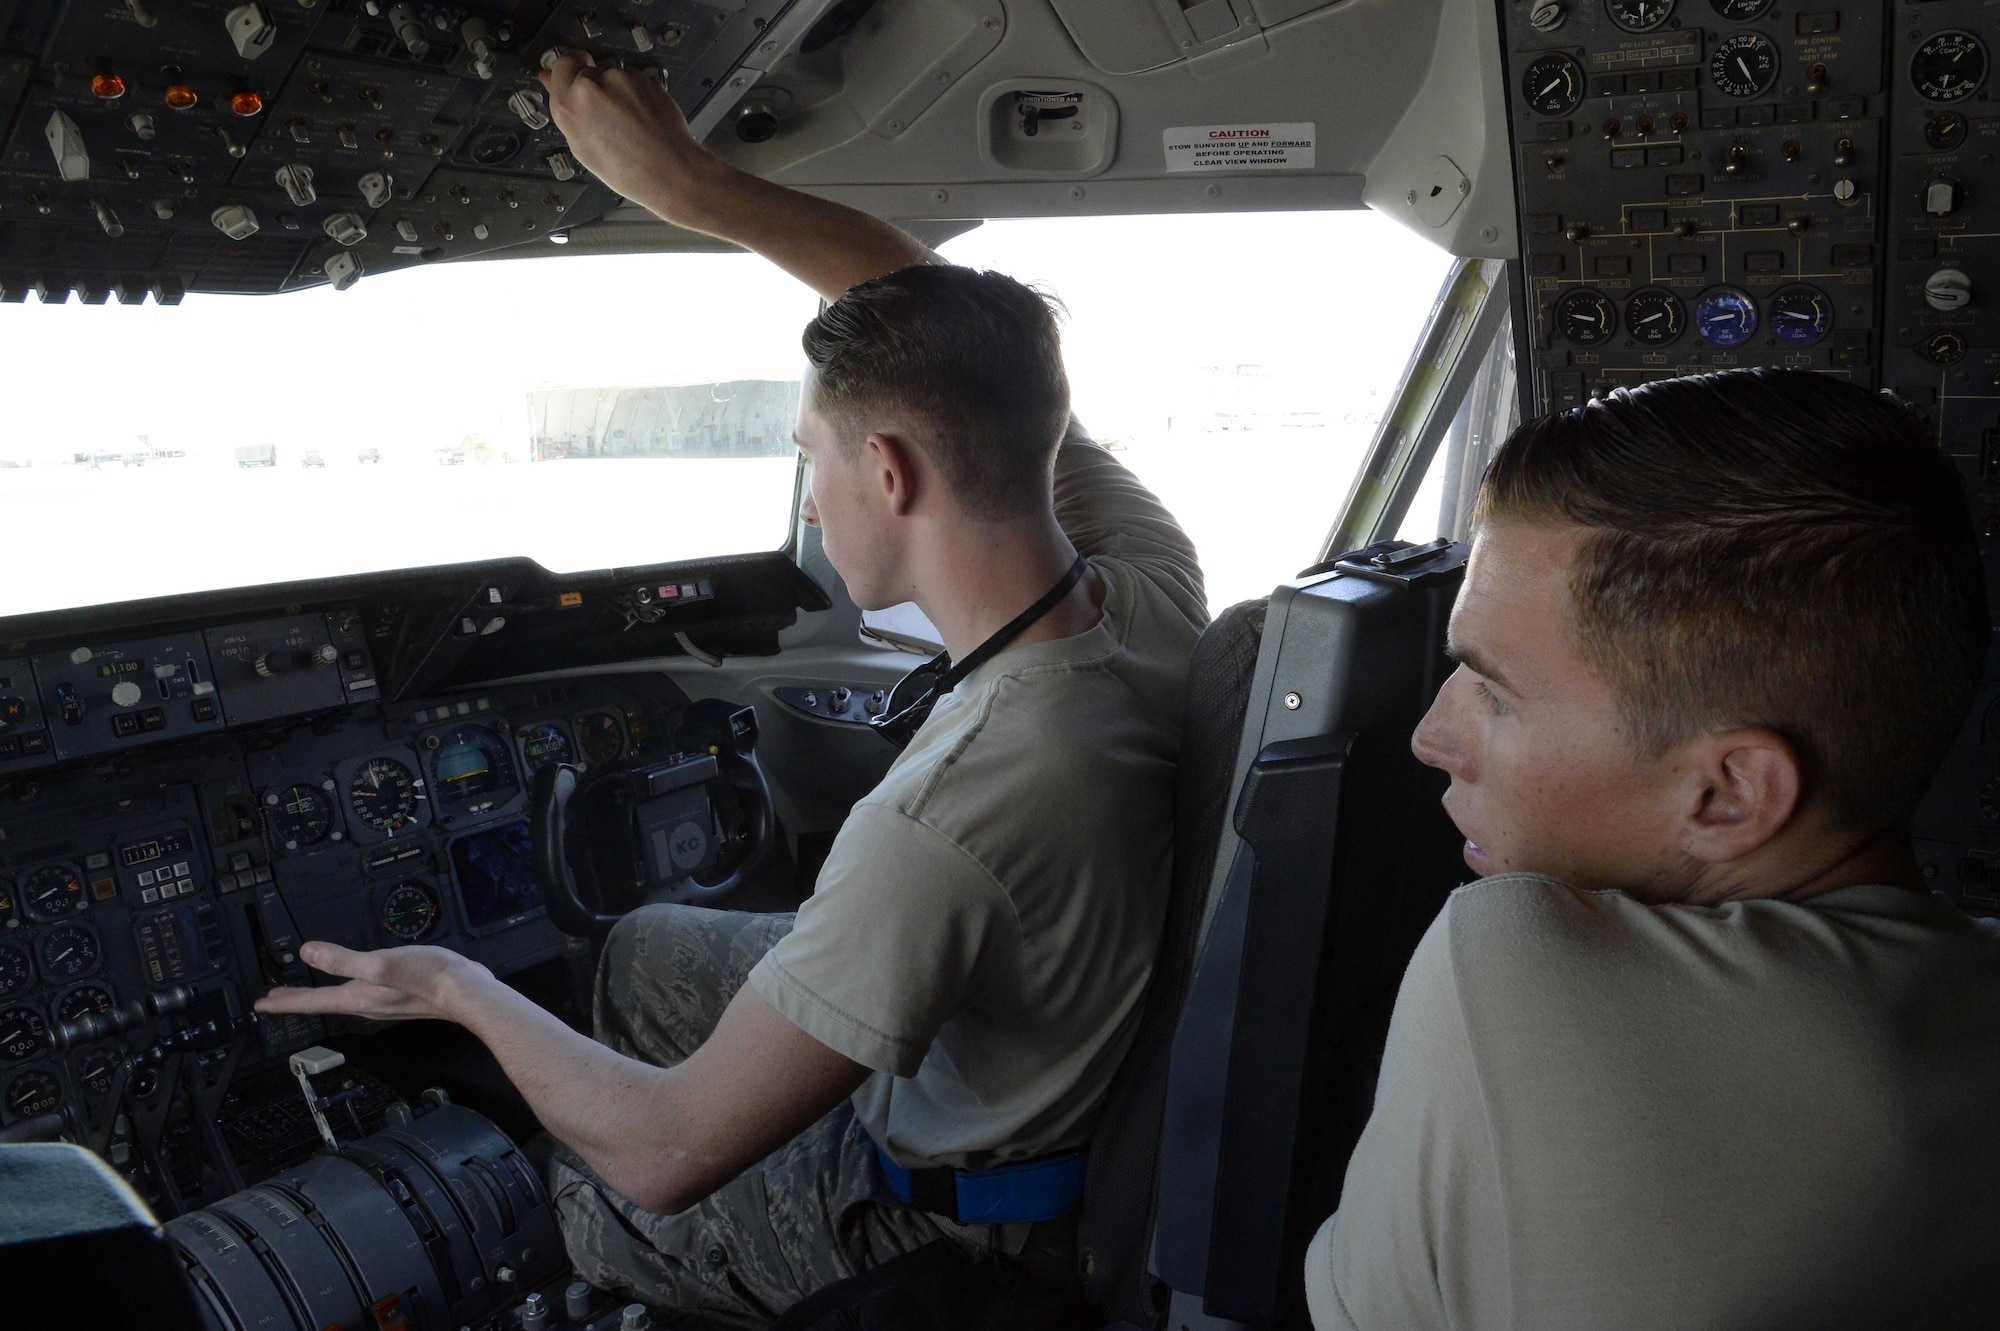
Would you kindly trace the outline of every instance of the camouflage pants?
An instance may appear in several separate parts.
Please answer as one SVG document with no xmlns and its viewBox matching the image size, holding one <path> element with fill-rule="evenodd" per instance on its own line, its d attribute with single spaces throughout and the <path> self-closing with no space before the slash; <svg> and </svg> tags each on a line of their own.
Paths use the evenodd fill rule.
<svg viewBox="0 0 2000 1331">
<path fill-rule="evenodd" d="M 674 1216 L 647 1212 L 610 1189 L 564 1148 L 551 1164 L 551 1186 L 568 1253 L 580 1277 L 605 1290 L 648 1305 L 672 1327 L 760 1328 L 807 1294 L 948 1235 L 978 1254 L 1007 1253 L 1027 1267 L 1031 1278 L 1070 1279 L 1075 1250 L 1061 1226 L 959 1226 L 896 1201 L 882 1181 L 872 1145 L 845 1102 L 791 1141 L 695 1206 Z M 664 1067 L 679 1063 L 705 1040 L 759 958 L 790 930 L 794 918 L 664 905 L 635 910 L 612 931 L 598 969 L 593 1017 L 598 1040 L 625 1055 Z"/>
</svg>

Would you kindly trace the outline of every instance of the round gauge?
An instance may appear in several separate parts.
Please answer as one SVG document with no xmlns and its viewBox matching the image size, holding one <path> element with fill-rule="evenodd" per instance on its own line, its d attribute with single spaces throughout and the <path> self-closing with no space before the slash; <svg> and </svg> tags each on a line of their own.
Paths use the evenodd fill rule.
<svg viewBox="0 0 2000 1331">
<path fill-rule="evenodd" d="M 18 1120 L 49 1112 L 59 1105 L 61 1098 L 60 1084 L 50 1073 L 37 1069 L 22 1073 L 8 1085 L 4 1098 L 4 1104 L 8 1113 Z"/>
<path fill-rule="evenodd" d="M 626 740 L 624 726 L 617 717 L 607 712 L 591 712 L 577 718 L 576 728 L 581 752 L 589 762 L 599 765 L 613 763 L 623 756 Z"/>
<path fill-rule="evenodd" d="M 518 734 L 522 754 L 530 776 L 551 765 L 569 761 L 572 751 L 569 737 L 560 727 L 551 723 L 538 723 L 521 728 Z"/>
<path fill-rule="evenodd" d="M 1831 300 L 1817 287 L 1800 284 L 1779 289 L 1770 299 L 1770 324 L 1772 333 L 1781 341 L 1793 346 L 1808 346 L 1821 340 L 1832 328 L 1834 321 L 1834 308 Z"/>
<path fill-rule="evenodd" d="M 1687 324 L 1685 307 L 1678 297 L 1666 289 L 1653 287 L 1640 290 L 1628 300 L 1625 309 L 1625 324 L 1627 332 L 1635 341 L 1648 346 L 1665 345 L 1678 339 Z"/>
<path fill-rule="evenodd" d="M 1705 291 L 1697 300 L 1692 314 L 1698 335 L 1717 347 L 1733 348 L 1749 340 L 1758 326 L 1758 312 L 1754 301 L 1745 293 L 1733 287 L 1717 286 Z"/>
<path fill-rule="evenodd" d="M 1637 32 L 1649 31 L 1663 24 L 1673 11 L 1675 0 L 1606 0 L 1606 9 L 1614 24 L 1628 31 Z"/>
<path fill-rule="evenodd" d="M 279 790 L 267 791 L 264 799 L 273 837 L 287 850 L 295 850 L 322 842 L 332 830 L 334 815 L 332 803 L 320 787 L 307 784 L 294 784 Z"/>
<path fill-rule="evenodd" d="M 1583 98 L 1585 85 L 1583 71 L 1572 58 L 1558 53 L 1550 53 L 1539 57 L 1529 64 L 1523 74 L 1522 92 L 1530 107 L 1539 114 L 1552 117 L 1568 115 L 1575 110 Z"/>
<path fill-rule="evenodd" d="M 56 1011 L 58 1019 L 63 1022 L 73 1022 L 89 1015 L 100 1015 L 110 1013 L 115 1003 L 109 990 L 99 985 L 82 985 L 66 994 L 58 1001 Z"/>
<path fill-rule="evenodd" d="M 0 1061 L 17 1062 L 34 1057 L 44 1051 L 49 1042 L 46 1024 L 40 1014 L 30 1007 L 17 1006 L 0 1010 Z"/>
<path fill-rule="evenodd" d="M 1910 74 L 1913 85 L 1922 97 L 1935 102 L 1953 102 L 1966 98 L 1978 90 L 1986 77 L 1988 58 L 1984 44 L 1971 32 L 1952 30 L 1937 33 L 1923 42 L 1911 58 Z"/>
<path fill-rule="evenodd" d="M 378 913 L 378 921 L 383 931 L 393 937 L 409 943 L 419 942 L 431 936 L 439 919 L 440 909 L 436 894 L 428 885 L 413 881 L 397 885 L 383 898 Z"/>
<path fill-rule="evenodd" d="M 10 944 L 0 944 L 0 998 L 5 998 L 26 990 L 34 981 L 28 953 L 23 949 Z"/>
<path fill-rule="evenodd" d="M 43 920 L 59 919 L 77 913 L 86 907 L 85 890 L 82 878 L 67 866 L 51 865 L 36 870 L 21 881 L 20 888 L 22 898 L 29 914 Z"/>
<path fill-rule="evenodd" d="M 1963 359 L 1967 351 L 1967 343 L 1962 335 L 1952 330 L 1944 330 L 1933 335 L 1923 343 L 1921 349 L 1926 358 L 1937 364 L 1944 365 L 1954 364 Z"/>
<path fill-rule="evenodd" d="M 1596 346 L 1606 341 L 1615 334 L 1618 324 L 1617 312 L 1608 299 L 1594 290 L 1580 289 L 1565 294 L 1554 306 L 1553 319 L 1557 331 L 1570 341 L 1582 346 Z"/>
<path fill-rule="evenodd" d="M 101 946 L 95 934 L 82 925 L 70 924 L 51 930 L 39 940 L 37 946 L 42 972 L 49 980 L 60 983 L 79 978 L 95 969 L 100 959 Z"/>
<path fill-rule="evenodd" d="M 465 725 L 432 737 L 439 742 L 432 756 L 433 792 L 440 805 L 453 805 L 485 797 L 505 798 L 517 788 L 510 748 L 495 732 L 483 726 Z"/>
<path fill-rule="evenodd" d="M 1770 6 L 1773 0 L 1710 0 L 1711 6 L 1717 14 L 1725 19 L 1733 21 L 1748 21 L 1760 17 Z"/>
<path fill-rule="evenodd" d="M 393 758 L 377 757 L 368 760 L 349 782 L 349 796 L 356 818 L 366 826 L 380 832 L 392 834 L 416 823 L 418 799 L 417 779 L 407 766 Z"/>
<path fill-rule="evenodd" d="M 18 928 L 20 923 L 17 913 L 13 893 L 4 885 L 0 885 L 0 930 Z"/>
<path fill-rule="evenodd" d="M 1926 143 L 1935 150 L 1952 151 L 1963 145 L 1968 127 L 1964 117 L 1948 112 L 1933 114 L 1926 122 L 1924 132 Z"/>
<path fill-rule="evenodd" d="M 78 1079 L 88 1094 L 99 1098 L 109 1093 L 118 1067 L 122 1061 L 122 1055 L 117 1049 L 109 1047 L 99 1047 L 86 1052 L 77 1064 Z"/>
<path fill-rule="evenodd" d="M 1778 50 L 1770 39 L 1758 33 L 1740 33 L 1726 39 L 1716 47 L 1709 63 L 1710 77 L 1718 89 L 1726 95 L 1739 98 L 1753 97 L 1765 92 L 1775 80 L 1778 70 Z"/>
</svg>

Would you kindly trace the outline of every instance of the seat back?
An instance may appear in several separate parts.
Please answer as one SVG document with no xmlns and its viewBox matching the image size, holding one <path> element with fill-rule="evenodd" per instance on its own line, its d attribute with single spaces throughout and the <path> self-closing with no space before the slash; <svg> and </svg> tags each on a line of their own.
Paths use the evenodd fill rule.
<svg viewBox="0 0 2000 1331">
<path fill-rule="evenodd" d="M 1114 1079 L 1092 1145 L 1079 1224 L 1079 1257 L 1086 1294 L 1108 1317 L 1139 1326 L 1154 1326 L 1164 1311 L 1164 1288 L 1149 1270 L 1160 1127 L 1166 1095 L 1168 1056 L 1191 974 L 1218 842 L 1224 823 L 1246 707 L 1264 628 L 1266 600 L 1229 606 L 1207 626 L 1193 651 L 1186 685 L 1180 755 L 1175 780 L 1175 858 L 1160 949 L 1135 1041 Z"/>
<path fill-rule="evenodd" d="M 1104 1311 L 1139 1326 L 1160 1326 L 1163 1302 L 1173 1301 L 1176 1325 L 1194 1315 L 1252 1325 L 1272 1325 L 1302 1299 L 1302 1253 L 1313 1229 L 1335 1208 L 1347 1158 L 1367 1116 L 1394 997 L 1409 955 L 1450 892 L 1464 877 L 1459 838 L 1439 804 L 1447 780 L 1412 757 L 1409 738 L 1451 667 L 1444 654 L 1446 624 L 1466 551 L 1440 542 L 1420 547 L 1388 542 L 1341 558 L 1320 575 L 1279 588 L 1267 603 L 1256 659 L 1237 701 L 1210 701 L 1215 717 L 1242 716 L 1226 785 L 1191 769 L 1182 783 L 1187 836 L 1202 843 L 1182 851 L 1198 913 L 1176 892 L 1176 946 L 1163 952 L 1147 1017 L 1174 1022 L 1163 1060 L 1152 1046 L 1127 1071 L 1148 1090 L 1119 1088 L 1136 1104 L 1159 1103 L 1157 1140 L 1109 1141 L 1130 1122 L 1107 1122 L 1093 1146 L 1093 1165 L 1146 1146 L 1158 1152 L 1156 1185 L 1142 1190 L 1153 1217 L 1149 1275 L 1110 1282 Z M 1115 1250 L 1086 1229 L 1085 1262 Z M 1215 759 L 1191 749 L 1182 762 Z"/>
</svg>

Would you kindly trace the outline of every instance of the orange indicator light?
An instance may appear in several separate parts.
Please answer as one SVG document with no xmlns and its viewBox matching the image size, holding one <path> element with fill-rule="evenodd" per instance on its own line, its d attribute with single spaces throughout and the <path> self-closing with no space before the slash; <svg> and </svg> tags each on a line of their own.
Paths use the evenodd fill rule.
<svg viewBox="0 0 2000 1331">
<path fill-rule="evenodd" d="M 193 107 L 199 100 L 198 95 L 192 88 L 184 84 L 174 84 L 167 88 L 165 94 L 165 102 L 170 108 L 181 110 Z"/>
<path fill-rule="evenodd" d="M 258 93 L 251 91 L 243 91 L 233 95 L 230 101 L 230 108 L 235 114 L 246 117 L 258 114 L 263 108 L 263 100 Z"/>
<path fill-rule="evenodd" d="M 112 100 L 122 97 L 127 90 L 125 82 L 120 76 L 106 73 L 94 76 L 91 81 L 91 89 L 94 95 L 101 99 Z"/>
</svg>

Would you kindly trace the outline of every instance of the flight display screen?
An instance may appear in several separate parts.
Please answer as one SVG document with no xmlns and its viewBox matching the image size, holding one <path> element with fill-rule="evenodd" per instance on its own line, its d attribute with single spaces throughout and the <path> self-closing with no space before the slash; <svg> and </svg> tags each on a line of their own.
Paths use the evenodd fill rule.
<svg viewBox="0 0 2000 1331">
<path fill-rule="evenodd" d="M 544 899 L 533 870 L 529 824 L 522 819 L 461 838 L 452 844 L 451 854 L 469 931 L 480 932 L 511 924 L 543 907 Z"/>
</svg>

